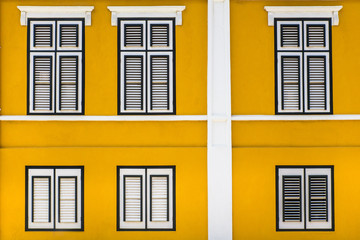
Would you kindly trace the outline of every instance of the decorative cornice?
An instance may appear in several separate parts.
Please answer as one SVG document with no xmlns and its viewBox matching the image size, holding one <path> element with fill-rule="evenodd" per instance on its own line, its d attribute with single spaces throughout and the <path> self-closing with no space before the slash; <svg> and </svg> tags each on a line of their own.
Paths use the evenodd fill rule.
<svg viewBox="0 0 360 240">
<path fill-rule="evenodd" d="M 339 25 L 339 20 L 338 13 L 344 6 L 265 6 L 264 8 L 268 13 L 268 26 L 274 26 L 274 18 L 305 18 L 307 17 L 312 18 L 316 17 L 317 18 L 332 18 L 332 25 L 336 26 Z"/>
<path fill-rule="evenodd" d="M 182 13 L 185 9 L 185 6 L 108 6 L 108 8 L 111 12 L 111 26 L 117 26 L 117 19 L 122 17 L 126 18 L 127 17 L 142 17 L 146 18 L 151 17 L 168 17 L 176 19 L 176 25 L 182 25 Z"/>
<path fill-rule="evenodd" d="M 21 11 L 21 15 L 20 20 L 22 26 L 27 26 L 27 18 L 85 18 L 85 25 L 90 27 L 91 23 L 91 13 L 95 7 L 92 6 L 18 6 L 17 8 Z"/>
</svg>

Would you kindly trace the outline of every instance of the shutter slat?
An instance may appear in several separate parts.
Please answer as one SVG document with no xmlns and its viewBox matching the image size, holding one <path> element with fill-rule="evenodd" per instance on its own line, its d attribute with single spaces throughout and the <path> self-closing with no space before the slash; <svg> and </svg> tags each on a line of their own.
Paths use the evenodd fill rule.
<svg viewBox="0 0 360 240">
<path fill-rule="evenodd" d="M 43 24 L 39 25 L 34 25 L 34 47 L 52 47 L 52 25 L 50 24 Z"/>
<path fill-rule="evenodd" d="M 302 222 L 301 215 L 301 176 L 283 176 L 283 221 L 286 222 Z"/>
<path fill-rule="evenodd" d="M 291 56 L 287 57 L 283 56 L 281 61 L 282 61 L 282 99 L 282 110 L 300 110 L 300 58 L 297 56 Z"/>
<path fill-rule="evenodd" d="M 308 101 L 309 99 L 308 108 L 310 110 L 326 110 L 326 68 L 326 58 L 323 56 L 309 56 L 308 59 Z"/>
<path fill-rule="evenodd" d="M 125 96 L 124 101 L 124 106 L 125 110 L 143 110 L 143 56 L 125 56 L 124 65 L 125 63 L 124 84 L 124 92 Z"/>
<path fill-rule="evenodd" d="M 150 100 L 151 110 L 169 110 L 169 56 L 151 56 L 150 71 L 150 95 L 151 93 Z"/>
<path fill-rule="evenodd" d="M 169 46 L 169 38 L 170 40 L 169 31 L 169 25 L 167 24 L 151 24 L 150 27 L 150 46 L 155 47 L 160 47 Z"/>
<path fill-rule="evenodd" d="M 59 106 L 60 110 L 78 110 L 78 93 L 77 95 L 78 89 L 78 56 L 60 56 L 60 77 L 59 81 L 60 89 L 60 94 L 59 98 L 60 98 Z"/>
<path fill-rule="evenodd" d="M 307 25 L 307 46 L 310 47 L 325 47 L 325 25 Z"/>
<path fill-rule="evenodd" d="M 168 187 L 169 189 L 168 182 L 168 177 L 166 176 L 151 176 L 151 207 L 150 212 L 151 210 L 151 216 L 150 221 L 157 222 L 162 222 L 169 221 L 168 216 Z"/>
<path fill-rule="evenodd" d="M 52 94 L 52 56 L 34 56 L 34 78 L 33 95 L 34 93 L 33 100 L 33 106 L 34 110 L 51 110 L 52 108 L 51 104 Z"/>
<path fill-rule="evenodd" d="M 131 222 L 141 222 L 142 220 L 142 197 L 141 199 L 142 193 L 142 177 L 140 176 L 132 177 L 127 176 L 125 177 L 124 186 L 125 190 L 124 192 L 125 196 L 124 205 L 124 221 Z"/>
<path fill-rule="evenodd" d="M 300 45 L 300 43 L 299 38 L 300 40 L 299 33 L 299 25 L 287 25 L 283 24 L 280 29 L 281 39 L 281 47 L 299 47 Z"/>
<path fill-rule="evenodd" d="M 327 176 L 325 175 L 323 176 L 309 176 L 309 221 L 316 221 L 327 222 L 328 220 L 328 206 L 327 201 L 328 203 L 327 194 Z"/>
<path fill-rule="evenodd" d="M 61 23 L 60 28 L 60 47 L 78 47 L 79 29 L 79 25 L 75 24 L 76 25 L 62 25 Z"/>
<path fill-rule="evenodd" d="M 41 223 L 46 223 L 50 222 L 50 178 L 48 177 L 34 177 L 33 180 L 33 217 L 32 222 Z"/>
<path fill-rule="evenodd" d="M 62 223 L 74 223 L 77 221 L 76 210 L 77 212 L 76 203 L 76 183 L 77 181 L 75 177 L 70 177 L 72 178 L 66 177 L 60 177 L 59 180 L 60 189 L 59 190 L 59 221 Z"/>
</svg>

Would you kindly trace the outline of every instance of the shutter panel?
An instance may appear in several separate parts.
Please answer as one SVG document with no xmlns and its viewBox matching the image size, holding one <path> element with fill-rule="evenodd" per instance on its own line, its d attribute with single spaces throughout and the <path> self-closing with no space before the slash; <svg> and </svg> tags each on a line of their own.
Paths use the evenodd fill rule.
<svg viewBox="0 0 360 240">
<path fill-rule="evenodd" d="M 125 176 L 124 181 L 124 221 L 131 222 L 139 222 L 143 221 L 142 216 L 142 210 L 143 212 L 142 205 L 142 193 L 143 189 L 142 182 L 142 176 Z"/>
<path fill-rule="evenodd" d="M 75 177 L 60 177 L 59 180 L 59 221 L 62 223 L 73 223 L 77 221 L 77 203 L 76 205 L 77 199 L 77 178 Z"/>
<path fill-rule="evenodd" d="M 26 229 L 53 229 L 54 227 L 54 187 L 54 173 L 53 169 L 46 169 L 42 168 L 40 169 L 27 167 L 27 184 L 26 188 L 27 197 L 26 202 L 27 206 L 26 221 Z"/>
<path fill-rule="evenodd" d="M 144 25 L 142 24 L 125 24 L 124 27 L 125 28 L 124 33 L 124 46 L 127 47 L 141 47 L 145 44 L 143 43 Z"/>
<path fill-rule="evenodd" d="M 123 68 L 121 78 L 121 103 L 122 111 L 137 112 L 144 112 L 145 110 L 144 104 L 145 100 L 144 98 L 145 86 L 144 80 L 145 74 L 145 68 L 144 70 L 145 62 L 145 56 L 142 52 L 138 54 L 134 54 L 122 55 L 122 64 Z"/>
<path fill-rule="evenodd" d="M 174 188 L 175 184 L 174 179 L 174 168 L 147 168 L 147 182 L 149 183 L 147 186 L 147 229 L 173 229 L 174 207 Z"/>
<path fill-rule="evenodd" d="M 55 204 L 56 208 L 55 223 L 55 229 L 82 229 L 82 201 L 83 195 L 82 186 L 83 188 L 82 177 L 83 172 L 82 168 L 55 168 L 55 181 L 56 195 Z"/>
<path fill-rule="evenodd" d="M 58 82 L 59 86 L 59 103 L 58 101 L 60 111 L 69 111 L 73 110 L 74 111 L 78 110 L 78 87 L 79 81 L 78 76 L 79 68 L 78 70 L 79 62 L 78 56 L 59 56 L 59 67 L 60 69 Z"/>
<path fill-rule="evenodd" d="M 34 39 L 33 46 L 36 47 L 52 47 L 53 45 L 53 25 L 51 24 L 35 24 L 34 27 Z"/>
<path fill-rule="evenodd" d="M 300 26 L 297 24 L 282 24 L 280 28 L 280 34 L 281 38 L 280 41 L 281 47 L 300 47 Z"/>
<path fill-rule="evenodd" d="M 118 224 L 119 229 L 145 229 L 145 169 L 137 168 L 118 168 L 118 180 L 119 184 L 118 207 Z"/>
<path fill-rule="evenodd" d="M 168 210 L 169 202 L 169 185 L 168 187 L 169 181 L 168 176 L 150 176 L 150 190 L 151 188 L 150 199 L 151 203 L 150 204 L 150 221 L 155 221 L 160 222 L 169 221 L 169 208 Z"/>
<path fill-rule="evenodd" d="M 282 55 L 281 57 L 280 76 L 281 92 L 277 94 L 281 95 L 280 96 L 281 110 L 286 111 L 302 111 L 301 99 L 302 101 L 301 93 L 302 89 L 301 78 L 301 57 L 294 55 L 295 56 L 289 55 Z"/>
<path fill-rule="evenodd" d="M 32 66 L 32 73 L 30 76 L 32 88 L 32 100 L 31 98 L 32 103 L 32 107 L 31 111 L 38 111 L 53 112 L 53 56 L 38 55 L 33 57 Z"/>
<path fill-rule="evenodd" d="M 307 61 L 307 79 L 308 105 L 307 110 L 326 110 L 326 60 L 325 56 L 308 56 Z"/>
<path fill-rule="evenodd" d="M 327 195 L 327 177 L 326 175 L 324 176 L 309 176 L 309 221 L 328 221 Z"/>
<path fill-rule="evenodd" d="M 277 217 L 279 221 L 277 223 L 277 229 L 304 229 L 305 225 L 305 209 L 304 202 L 305 204 L 304 191 L 304 168 L 277 168 L 277 189 L 278 195 L 277 199 L 278 205 L 278 210 Z"/>
<path fill-rule="evenodd" d="M 161 46 L 159 47 L 167 46 L 165 47 L 169 46 L 169 37 L 170 39 L 169 32 L 169 25 L 167 24 L 150 24 L 150 46 L 152 47 Z"/>
<path fill-rule="evenodd" d="M 301 222 L 302 220 L 302 214 L 301 201 L 302 203 L 301 194 L 301 176 L 283 176 L 283 221 L 287 222 L 288 221 L 294 221 Z"/>
<path fill-rule="evenodd" d="M 324 47 L 326 46 L 325 39 L 325 25 L 316 25 L 308 24 L 307 26 L 306 24 L 307 30 L 307 47 Z"/>
<path fill-rule="evenodd" d="M 79 25 L 77 24 L 61 24 L 59 25 L 60 29 L 60 47 L 78 47 L 79 43 L 78 44 L 79 34 Z"/>
<path fill-rule="evenodd" d="M 333 208 L 332 199 L 333 195 L 332 188 L 332 184 L 333 168 L 329 167 L 322 168 L 306 168 L 306 173 L 305 177 L 306 181 L 307 196 L 306 201 L 307 210 L 306 219 L 306 229 L 333 229 L 333 223 L 332 219 L 333 217 Z"/>
<path fill-rule="evenodd" d="M 169 55 L 159 56 L 154 56 L 150 55 L 150 80 L 149 78 L 150 86 L 149 84 L 150 91 L 150 110 L 169 110 L 170 94 L 169 84 L 170 78 L 170 62 Z"/>
<path fill-rule="evenodd" d="M 37 223 L 47 223 L 51 222 L 51 203 L 50 201 L 51 197 L 50 196 L 51 192 L 50 177 L 33 177 L 33 190 L 32 194 L 33 200 L 33 211 L 32 222 Z"/>
</svg>

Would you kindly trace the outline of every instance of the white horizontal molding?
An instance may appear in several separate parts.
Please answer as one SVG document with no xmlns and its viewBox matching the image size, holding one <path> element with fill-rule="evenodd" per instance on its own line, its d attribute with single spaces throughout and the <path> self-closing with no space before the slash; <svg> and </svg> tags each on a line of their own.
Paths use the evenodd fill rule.
<svg viewBox="0 0 360 240">
<path fill-rule="evenodd" d="M 91 25 L 91 13 L 95 7 L 91 6 L 18 6 L 18 8 L 21 12 L 20 22 L 22 26 L 27 26 L 27 18 L 84 18 L 86 27 Z"/>
<path fill-rule="evenodd" d="M 185 6 L 108 6 L 108 8 L 111 12 L 111 26 L 117 26 L 118 18 L 154 18 L 158 17 L 169 18 L 175 18 L 176 25 L 182 25 L 182 13 L 185 9 Z"/>
<path fill-rule="evenodd" d="M 207 115 L 154 115 L 124 116 L 73 116 L 65 115 L 67 116 L 53 115 L 11 115 L 4 115 L 0 117 L 0 121 L 207 121 Z"/>
<path fill-rule="evenodd" d="M 336 121 L 349 120 L 347 121 L 356 120 L 360 120 L 360 115 L 358 114 L 346 114 L 344 115 L 233 115 L 232 117 L 232 121 L 325 121 L 332 120 Z"/>
<path fill-rule="evenodd" d="M 338 13 L 344 6 L 265 6 L 264 8 L 268 13 L 268 26 L 274 26 L 274 19 L 277 18 L 332 18 L 332 25 L 336 26 L 339 25 L 339 18 Z"/>
</svg>

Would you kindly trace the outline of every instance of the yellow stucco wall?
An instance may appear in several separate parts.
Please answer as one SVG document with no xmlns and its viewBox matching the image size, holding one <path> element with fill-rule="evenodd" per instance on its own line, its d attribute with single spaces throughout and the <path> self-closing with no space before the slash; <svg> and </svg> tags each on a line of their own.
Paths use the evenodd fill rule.
<svg viewBox="0 0 360 240">
<path fill-rule="evenodd" d="M 207 217 L 206 148 L 65 148 L 7 148 L 0 150 L 0 228 L 0 239 L 5 240 L 32 239 L 36 240 L 63 239 L 82 239 L 86 240 L 116 239 L 139 240 L 137 239 L 181 240 L 186 239 L 203 240 L 207 239 Z M 151 232 L 137 231 L 116 231 L 116 169 L 117 165 L 138 165 L 142 166 L 165 165 L 176 165 L 176 231 L 155 231 Z M 33 166 L 35 165 L 47 165 L 52 166 L 63 165 L 67 166 L 76 165 L 84 166 L 84 232 L 25 232 L 25 166 Z"/>
<path fill-rule="evenodd" d="M 332 27 L 333 87 L 333 110 L 334 114 L 360 114 L 360 99 L 359 97 L 360 85 L 359 77 L 360 73 L 360 61 L 359 57 L 360 51 L 359 41 L 360 35 L 360 25 L 355 23 L 360 22 L 360 15 L 358 14 L 360 7 L 360 1 L 353 0 L 337 1 L 256 1 L 230 0 L 230 7 L 231 41 L 231 60 L 232 92 L 232 112 L 234 115 L 243 114 L 275 114 L 275 84 L 274 61 L 274 26 L 269 27 L 267 19 L 268 15 L 263 6 L 324 6 L 342 5 L 343 9 L 339 13 L 340 25 Z"/>
<path fill-rule="evenodd" d="M 176 26 L 176 106 L 178 115 L 197 115 L 206 114 L 207 29 L 207 0 L 170 0 L 165 2 L 161 0 L 147 1 L 149 0 L 76 0 L 54 0 L 50 1 L 28 0 L 0 0 L 0 41 L 1 49 L 0 64 L 1 92 L 0 97 L 1 115 L 25 115 L 27 102 L 26 90 L 27 72 L 27 26 L 20 26 L 20 12 L 16 6 L 40 5 L 77 6 L 95 6 L 92 15 L 92 26 L 85 26 L 85 115 L 117 115 L 117 27 L 111 25 L 110 19 L 111 14 L 106 6 L 125 6 L 152 5 L 156 6 L 171 5 L 182 5 L 187 6 L 183 13 L 183 26 Z"/>
</svg>

